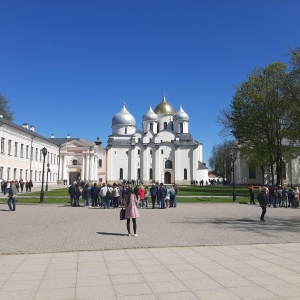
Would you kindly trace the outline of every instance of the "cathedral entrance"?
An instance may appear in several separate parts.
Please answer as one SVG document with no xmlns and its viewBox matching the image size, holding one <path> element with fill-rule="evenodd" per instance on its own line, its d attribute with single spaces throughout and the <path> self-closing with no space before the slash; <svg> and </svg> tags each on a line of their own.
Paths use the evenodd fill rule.
<svg viewBox="0 0 300 300">
<path fill-rule="evenodd" d="M 69 175 L 69 184 L 71 184 L 75 181 L 79 181 L 80 179 L 80 172 L 70 172 Z"/>
<path fill-rule="evenodd" d="M 171 173 L 169 172 L 165 172 L 164 177 L 164 183 L 167 184 L 171 184 Z"/>
</svg>

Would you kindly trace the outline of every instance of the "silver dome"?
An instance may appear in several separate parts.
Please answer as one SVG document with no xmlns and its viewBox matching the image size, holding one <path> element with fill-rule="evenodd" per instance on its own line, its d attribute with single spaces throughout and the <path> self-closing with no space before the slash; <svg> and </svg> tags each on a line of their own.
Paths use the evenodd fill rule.
<svg viewBox="0 0 300 300">
<path fill-rule="evenodd" d="M 151 104 L 148 111 L 143 117 L 143 121 L 158 121 L 158 115 L 154 113 L 154 111 L 152 109 Z"/>
<path fill-rule="evenodd" d="M 179 108 L 178 112 L 176 112 L 173 118 L 174 122 L 176 120 L 189 121 L 189 117 L 187 113 L 183 112 L 185 111 L 183 110 L 181 104 L 180 106 L 180 110 Z"/>
<path fill-rule="evenodd" d="M 123 105 L 123 107 L 120 112 L 119 112 L 113 117 L 112 121 L 112 125 L 125 125 L 136 126 L 136 121 L 132 114 L 129 113 L 125 106 L 125 102 Z"/>
</svg>

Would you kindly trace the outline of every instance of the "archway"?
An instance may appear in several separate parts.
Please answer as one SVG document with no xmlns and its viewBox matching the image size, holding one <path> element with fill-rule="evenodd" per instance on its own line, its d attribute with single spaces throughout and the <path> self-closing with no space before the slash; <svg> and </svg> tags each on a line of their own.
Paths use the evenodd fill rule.
<svg viewBox="0 0 300 300">
<path fill-rule="evenodd" d="M 169 172 L 165 172 L 164 177 L 164 183 L 167 184 L 171 184 L 171 173 Z"/>
</svg>

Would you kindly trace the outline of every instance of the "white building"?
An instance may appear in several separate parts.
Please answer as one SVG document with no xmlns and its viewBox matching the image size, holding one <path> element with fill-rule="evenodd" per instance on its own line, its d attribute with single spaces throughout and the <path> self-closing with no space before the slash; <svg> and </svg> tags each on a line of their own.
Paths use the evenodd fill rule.
<svg viewBox="0 0 300 300">
<path fill-rule="evenodd" d="M 112 133 L 109 137 L 107 145 L 107 181 L 111 183 L 124 180 L 142 180 L 146 184 L 157 182 L 184 184 L 188 184 L 193 180 L 206 182 L 208 179 L 208 170 L 203 161 L 202 144 L 196 141 L 189 132 L 189 117 L 180 105 L 179 109 L 175 114 L 173 107 L 168 103 L 164 97 L 154 110 L 150 107 L 144 116 L 142 122 L 143 126 L 142 130 L 136 130 L 136 120 L 126 108 L 124 104 L 120 112 L 115 115 L 112 120 Z"/>
<path fill-rule="evenodd" d="M 66 138 L 54 138 L 54 134 L 50 138 L 46 138 L 36 133 L 34 126 L 29 126 L 25 122 L 22 127 L 0 117 L 0 180 L 18 180 L 23 179 L 24 182 L 32 180 L 34 186 L 41 185 L 43 177 L 43 168 L 44 170 L 44 183 L 48 181 L 48 185 L 61 183 L 66 179 L 68 184 L 76 180 L 80 180 L 96 182 L 106 182 L 106 150 L 101 146 L 101 142 L 99 138 L 94 142 L 89 142 L 83 139 L 77 138 L 71 138 L 68 134 Z M 45 156 L 45 164 L 42 152 L 43 147 L 47 149 L 47 153 Z"/>
<path fill-rule="evenodd" d="M 27 123 L 23 123 L 23 127 L 15 124 L 0 117 L 0 137 L 1 141 L 0 150 L 0 179 L 9 180 L 18 180 L 23 179 L 24 182 L 31 180 L 35 186 L 36 182 L 41 183 L 42 179 L 43 164 L 45 173 L 48 173 L 48 180 L 49 184 L 57 183 L 58 178 L 59 160 L 59 148 L 54 144 L 48 141 L 48 139 L 36 133 L 33 125 L 29 127 Z M 44 163 L 44 157 L 41 150 L 45 147 L 47 149 L 47 153 L 45 156 L 45 166 Z M 50 171 L 48 172 L 47 164 L 49 164 Z M 44 180 L 46 181 L 46 174 Z"/>
</svg>

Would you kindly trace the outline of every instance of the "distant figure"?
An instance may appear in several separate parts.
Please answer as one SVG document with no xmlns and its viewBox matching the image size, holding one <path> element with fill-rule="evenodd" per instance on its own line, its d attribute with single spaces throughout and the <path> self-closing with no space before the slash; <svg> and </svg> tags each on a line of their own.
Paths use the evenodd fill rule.
<svg viewBox="0 0 300 300">
<path fill-rule="evenodd" d="M 251 183 L 249 187 L 250 200 L 250 204 L 255 204 L 254 197 L 255 197 L 254 194 L 254 187 Z"/>
<path fill-rule="evenodd" d="M 17 193 L 17 189 L 14 181 L 12 181 L 9 189 L 8 202 L 7 201 L 9 208 L 10 211 L 15 211 L 16 209 L 16 198 L 15 200 Z M 12 207 L 11 205 L 11 201 L 13 205 Z"/>
<path fill-rule="evenodd" d="M 264 217 L 266 213 L 266 208 L 269 202 L 269 192 L 267 187 L 262 187 L 260 192 L 258 196 L 258 200 L 260 205 L 262 209 L 262 213 L 261 216 L 260 221 L 264 222 L 265 221 Z"/>
</svg>

